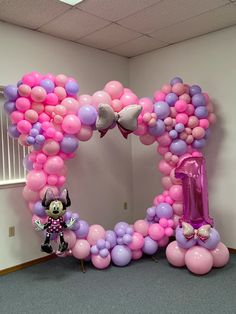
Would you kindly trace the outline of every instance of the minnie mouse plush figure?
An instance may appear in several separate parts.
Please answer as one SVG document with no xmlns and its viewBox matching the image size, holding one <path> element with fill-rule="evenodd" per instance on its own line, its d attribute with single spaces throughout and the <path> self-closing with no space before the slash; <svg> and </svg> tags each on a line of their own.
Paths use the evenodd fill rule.
<svg viewBox="0 0 236 314">
<path fill-rule="evenodd" d="M 66 251 L 68 247 L 68 243 L 64 241 L 63 230 L 65 228 L 71 228 L 75 223 L 77 219 L 72 217 L 68 223 L 65 222 L 63 216 L 66 212 L 66 208 L 71 205 L 71 201 L 68 192 L 65 188 L 58 197 L 55 197 L 51 189 L 48 188 L 42 201 L 42 205 L 45 207 L 45 211 L 48 217 L 47 223 L 42 224 L 40 220 L 35 220 L 36 230 L 46 230 L 46 237 L 44 242 L 41 246 L 41 250 L 49 254 L 53 252 L 53 248 L 50 244 L 50 239 L 52 234 L 55 233 L 59 234 L 60 239 L 59 252 L 62 253 Z"/>
</svg>

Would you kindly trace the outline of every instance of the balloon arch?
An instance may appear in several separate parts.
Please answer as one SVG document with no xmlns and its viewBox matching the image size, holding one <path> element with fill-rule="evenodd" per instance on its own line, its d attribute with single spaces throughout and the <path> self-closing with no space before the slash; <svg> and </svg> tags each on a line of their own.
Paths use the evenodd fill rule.
<svg viewBox="0 0 236 314">
<path fill-rule="evenodd" d="M 64 234 L 65 246 L 63 251 L 58 251 L 59 256 L 73 255 L 77 259 L 90 260 L 96 268 L 103 269 L 109 266 L 111 261 L 118 266 L 125 266 L 132 260 L 138 260 L 145 254 L 152 255 L 156 253 L 159 247 L 167 246 L 166 253 L 168 261 L 173 265 L 179 267 L 186 265 L 189 270 L 196 274 L 204 274 L 210 271 L 212 267 L 222 267 L 227 263 L 229 256 L 228 250 L 220 240 L 219 234 L 213 226 L 213 221 L 209 216 L 205 167 L 205 162 L 199 150 L 205 146 L 209 133 L 209 128 L 216 120 L 212 104 L 207 93 L 203 92 L 199 86 L 184 84 L 181 78 L 176 77 L 156 91 L 153 98 L 144 97 L 139 99 L 130 89 L 123 87 L 119 81 L 108 82 L 103 90 L 97 91 L 92 95 L 77 95 L 79 87 L 75 79 L 62 74 L 55 76 L 51 74 L 43 75 L 37 72 L 31 72 L 23 76 L 16 86 L 10 85 L 6 87 L 4 93 L 7 100 L 4 105 L 11 122 L 8 132 L 11 137 L 18 139 L 20 144 L 31 148 L 29 155 L 24 159 L 24 165 L 28 172 L 23 194 L 33 215 L 32 224 L 46 229 L 52 222 L 48 216 L 49 211 L 45 197 L 49 191 L 51 200 L 60 199 L 66 207 L 71 202 L 64 202 L 67 196 L 60 191 L 66 180 L 66 170 L 65 161 L 74 157 L 80 141 L 88 141 L 97 129 L 103 137 L 107 131 L 117 125 L 125 138 L 130 132 L 138 136 L 144 145 L 157 144 L 157 151 L 162 157 L 158 167 L 162 175 L 163 193 L 156 196 L 151 206 L 147 209 L 145 218 L 135 221 L 133 225 L 119 221 L 112 230 L 105 230 L 101 225 L 91 225 L 79 218 L 79 214 L 66 210 L 58 223 L 65 228 Z M 58 230 L 51 226 L 49 240 L 59 241 Z M 174 235 L 177 239 L 169 244 L 169 238 Z"/>
</svg>

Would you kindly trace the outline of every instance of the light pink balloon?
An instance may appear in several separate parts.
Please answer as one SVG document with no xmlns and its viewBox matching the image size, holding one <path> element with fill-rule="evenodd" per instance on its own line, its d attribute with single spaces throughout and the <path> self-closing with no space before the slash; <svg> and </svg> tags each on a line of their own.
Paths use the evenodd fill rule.
<svg viewBox="0 0 236 314">
<path fill-rule="evenodd" d="M 26 181 L 28 183 L 26 183 L 30 190 L 31 189 L 33 191 L 37 191 L 41 189 L 46 184 L 47 176 L 46 176 L 44 171 L 32 170 L 27 174 Z"/>
<path fill-rule="evenodd" d="M 75 115 L 74 114 L 70 114 L 65 116 L 62 123 L 62 127 L 63 131 L 69 134 L 75 134 L 79 132 L 81 127 L 81 122 L 79 118 Z"/>
<path fill-rule="evenodd" d="M 143 254 L 142 250 L 135 250 L 131 252 L 132 256 L 133 261 L 134 260 L 137 260 L 141 258 Z"/>
<path fill-rule="evenodd" d="M 169 146 L 171 144 L 172 140 L 167 132 L 164 132 L 166 133 L 162 133 L 164 134 L 158 137 L 157 138 L 158 143 L 162 146 L 165 147 Z M 168 152 L 168 149 L 167 150 Z"/>
<path fill-rule="evenodd" d="M 166 251 L 166 255 L 168 262 L 172 265 L 177 267 L 181 267 L 185 266 L 185 258 L 186 250 L 178 246 L 178 245 L 177 241 L 173 241 L 167 246 Z"/>
<path fill-rule="evenodd" d="M 170 188 L 169 193 L 170 197 L 174 200 L 178 202 L 182 201 L 183 197 L 182 185 L 174 185 Z"/>
<path fill-rule="evenodd" d="M 148 134 L 144 134 L 146 135 L 142 135 L 139 137 L 142 144 L 146 145 L 150 145 L 154 143 L 156 139 L 155 138 L 155 137 Z"/>
<path fill-rule="evenodd" d="M 67 76 L 63 74 L 60 74 L 55 77 L 55 82 L 57 86 L 59 86 L 64 87 L 67 81 Z"/>
<path fill-rule="evenodd" d="M 122 102 L 118 99 L 114 99 L 113 101 L 112 99 L 111 105 L 114 111 L 117 112 L 121 111 L 123 107 Z"/>
<path fill-rule="evenodd" d="M 215 249 L 210 251 L 213 257 L 213 267 L 222 267 L 226 265 L 228 263 L 229 259 L 229 251 L 227 247 L 221 242 L 220 242 Z"/>
<path fill-rule="evenodd" d="M 79 106 L 79 102 L 75 99 L 71 97 L 68 97 L 64 99 L 61 103 L 61 105 L 65 107 L 67 112 L 67 114 L 76 114 L 78 112 Z"/>
<path fill-rule="evenodd" d="M 124 93 L 121 97 L 120 99 L 124 107 L 131 105 L 138 104 L 138 98 L 135 94 L 131 92 L 126 92 L 128 93 Z"/>
<path fill-rule="evenodd" d="M 142 109 L 141 114 L 144 115 L 146 113 L 152 113 L 153 111 L 153 103 L 151 99 L 147 97 L 143 97 L 145 98 L 141 98 L 139 101 L 139 105 L 143 106 L 142 107 Z"/>
<path fill-rule="evenodd" d="M 79 107 L 86 105 L 91 105 L 92 103 L 92 96 L 85 94 L 84 95 L 80 95 L 78 100 L 79 102 Z"/>
<path fill-rule="evenodd" d="M 168 236 L 164 236 L 163 238 L 158 241 L 158 246 L 161 247 L 166 247 L 169 242 L 169 237 Z"/>
<path fill-rule="evenodd" d="M 162 183 L 162 187 L 163 185 L 164 189 L 168 189 L 166 190 L 170 189 L 170 188 L 173 184 L 169 176 L 164 176 L 166 177 L 162 177 L 161 181 Z"/>
<path fill-rule="evenodd" d="M 25 84 L 21 84 L 18 88 L 18 92 L 20 96 L 24 97 L 28 97 L 30 95 L 31 91 L 31 90 L 30 86 L 29 86 Z"/>
<path fill-rule="evenodd" d="M 47 178 L 47 182 L 48 184 L 53 186 L 57 185 L 58 181 L 58 177 L 55 175 L 49 175 Z"/>
<path fill-rule="evenodd" d="M 42 149 L 43 153 L 49 156 L 52 156 L 57 154 L 60 150 L 60 146 L 58 142 L 54 140 L 50 139 L 47 139 L 44 144 Z"/>
<path fill-rule="evenodd" d="M 91 258 L 92 264 L 98 269 L 103 269 L 107 268 L 110 264 L 111 260 L 111 255 L 109 254 L 104 258 L 99 255 L 92 255 Z"/>
<path fill-rule="evenodd" d="M 94 93 L 92 97 L 92 105 L 97 109 L 100 103 L 101 104 L 106 104 L 111 105 L 111 98 L 109 94 L 107 92 L 103 91 L 98 91 Z"/>
<path fill-rule="evenodd" d="M 33 101 L 38 102 L 43 102 L 45 99 L 47 95 L 46 91 L 43 87 L 37 86 L 36 86 L 32 88 L 31 93 L 31 97 Z"/>
<path fill-rule="evenodd" d="M 213 257 L 210 251 L 203 247 L 199 246 L 195 245 L 197 246 L 194 246 L 189 249 L 188 250 L 185 255 L 185 262 L 187 267 L 191 272 L 195 274 L 202 275 L 207 273 L 212 269 L 213 265 Z"/>
<path fill-rule="evenodd" d="M 144 236 L 147 236 L 148 234 L 149 225 L 147 221 L 143 220 L 137 220 L 134 224 L 134 230 Z"/>
<path fill-rule="evenodd" d="M 174 202 L 172 206 L 173 209 L 175 214 L 179 216 L 182 216 L 183 214 L 183 203 L 175 202 Z"/>
<path fill-rule="evenodd" d="M 170 173 L 173 168 L 171 165 L 164 160 L 161 160 L 158 165 L 158 168 L 160 172 L 167 176 L 169 176 Z"/>
<path fill-rule="evenodd" d="M 78 259 L 84 259 L 89 256 L 90 252 L 90 245 L 88 241 L 84 239 L 77 239 L 74 246 L 73 245 L 72 252 L 73 256 Z"/>
<path fill-rule="evenodd" d="M 132 250 L 140 250 L 143 246 L 144 242 L 144 238 L 143 235 L 138 232 L 134 232 L 134 234 L 132 236 L 132 242 L 127 246 Z"/>
<path fill-rule="evenodd" d="M 57 86 L 56 88 L 55 86 L 54 92 L 57 96 L 60 101 L 61 101 L 65 98 L 66 98 L 67 95 L 65 89 L 63 87 L 59 86 Z"/>
<path fill-rule="evenodd" d="M 71 230 L 66 230 L 62 233 L 64 233 L 64 239 L 66 243 L 67 241 L 68 245 L 68 249 L 72 249 L 75 245 L 76 241 L 76 237 L 75 233 Z M 57 241 L 58 245 L 60 243 L 60 239 L 58 237 Z"/>
<path fill-rule="evenodd" d="M 39 195 L 40 199 L 42 200 L 44 197 L 47 190 L 47 189 L 51 189 L 53 192 L 54 196 L 58 196 L 59 195 L 59 191 L 57 187 L 48 185 L 46 185 L 40 190 Z"/>
<path fill-rule="evenodd" d="M 90 226 L 89 231 L 87 238 L 88 241 L 90 245 L 95 245 L 97 241 L 97 240 L 101 239 L 105 239 L 105 236 L 106 232 L 104 228 L 100 225 L 95 224 Z"/>
<path fill-rule="evenodd" d="M 23 190 L 23 195 L 24 199 L 28 202 L 37 202 L 35 201 L 39 200 L 40 196 L 39 198 L 39 193 L 30 189 L 28 186 L 25 186 Z"/>
<path fill-rule="evenodd" d="M 122 96 L 124 89 L 123 85 L 118 81 L 110 81 L 105 85 L 104 90 L 106 92 L 110 95 L 111 99 L 118 99 Z"/>
<path fill-rule="evenodd" d="M 154 240 L 158 241 L 163 238 L 165 234 L 164 232 L 164 228 L 159 225 L 158 223 L 153 223 L 155 224 L 150 225 L 149 230 L 149 236 Z"/>
<path fill-rule="evenodd" d="M 134 134 L 139 136 L 142 135 L 146 134 L 147 132 L 147 126 L 143 123 L 140 124 L 139 123 L 137 129 L 133 132 Z"/>
<path fill-rule="evenodd" d="M 92 137 L 93 133 L 93 131 L 91 127 L 89 126 L 87 126 L 83 125 L 85 126 L 81 126 L 81 128 L 78 134 L 77 133 L 77 138 L 81 141 L 87 141 Z"/>
<path fill-rule="evenodd" d="M 52 156 L 48 158 L 44 165 L 44 169 L 46 173 L 51 174 L 60 174 L 60 172 L 62 169 L 64 165 L 64 162 L 62 158 L 58 156 Z"/>
<path fill-rule="evenodd" d="M 34 110 L 30 109 L 26 111 L 25 114 L 25 120 L 29 121 L 30 123 L 34 123 L 38 121 L 38 113 Z"/>
</svg>

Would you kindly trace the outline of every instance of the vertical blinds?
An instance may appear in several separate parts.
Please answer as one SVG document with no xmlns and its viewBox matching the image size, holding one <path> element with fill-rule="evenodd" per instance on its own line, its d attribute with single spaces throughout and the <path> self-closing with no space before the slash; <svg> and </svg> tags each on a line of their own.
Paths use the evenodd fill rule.
<svg viewBox="0 0 236 314">
<path fill-rule="evenodd" d="M 9 137 L 7 132 L 9 123 L 7 115 L 4 110 L 3 103 L 4 105 L 4 97 L 0 94 L 0 185 L 19 183 L 25 181 L 26 172 L 23 166 L 23 158 L 29 153 L 28 149 L 18 144 L 18 141 L 13 139 Z"/>
</svg>

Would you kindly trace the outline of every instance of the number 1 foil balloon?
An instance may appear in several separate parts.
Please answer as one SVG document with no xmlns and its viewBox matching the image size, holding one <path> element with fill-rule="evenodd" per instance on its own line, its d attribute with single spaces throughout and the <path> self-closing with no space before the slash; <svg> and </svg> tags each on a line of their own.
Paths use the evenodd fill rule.
<svg viewBox="0 0 236 314">
<path fill-rule="evenodd" d="M 203 157 L 187 157 L 182 160 L 178 166 L 175 171 L 175 177 L 182 180 L 183 196 L 183 216 L 181 221 L 191 224 L 194 228 L 198 228 L 206 224 L 213 226 L 213 219 L 209 215 L 208 193 L 207 190 L 207 181 L 205 165 L 205 161 Z"/>
</svg>

